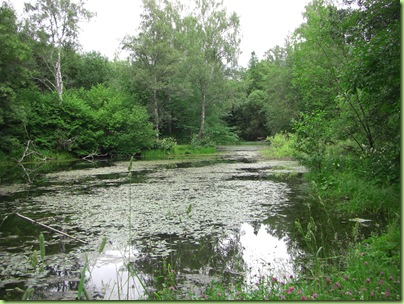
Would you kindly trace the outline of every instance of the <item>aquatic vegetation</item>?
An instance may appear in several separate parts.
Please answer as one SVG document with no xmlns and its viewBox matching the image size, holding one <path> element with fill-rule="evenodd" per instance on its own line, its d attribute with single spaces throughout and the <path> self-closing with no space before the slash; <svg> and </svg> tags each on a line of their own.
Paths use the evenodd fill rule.
<svg viewBox="0 0 404 304">
<path fill-rule="evenodd" d="M 237 146 L 229 153 L 224 149 L 217 155 L 185 160 L 130 161 L 51 173 L 42 178 L 42 182 L 27 189 L 21 188 L 19 206 L 28 216 L 86 242 L 85 244 L 46 232 L 47 276 L 42 282 L 56 281 L 59 285 L 69 284 L 65 293 L 58 295 L 63 299 L 87 298 L 92 299 L 144 299 L 150 297 L 185 299 L 203 297 L 209 299 L 213 296 L 205 290 L 212 280 L 225 285 L 216 294 L 217 299 L 251 299 L 255 297 L 280 299 L 291 281 L 280 278 L 293 276 L 296 290 L 301 279 L 302 263 L 307 262 L 308 251 L 293 222 L 298 218 L 304 231 L 310 222 L 309 208 L 301 208 L 306 201 L 301 176 L 305 169 L 296 162 L 276 160 L 258 161 L 256 150 L 246 146 Z M 3 269 L 1 274 L 7 278 L 0 288 L 11 288 L 33 263 L 30 232 L 24 231 L 27 236 L 19 239 L 18 256 L 11 251 L 0 252 L 1 259 L 11 261 L 16 267 Z M 342 225 L 339 218 L 328 217 L 332 224 L 320 225 L 322 216 L 312 204 L 313 222 L 310 228 L 317 240 L 324 238 L 324 242 L 342 247 L 346 236 L 351 233 L 355 223 L 347 220 Z M 39 299 L 52 299 L 46 288 L 35 282 L 31 285 L 38 287 L 30 298 Z M 2 228 L 21 227 L 18 217 L 11 215 L 2 222 Z M 333 240 L 322 227 L 338 226 L 339 237 Z M 264 293 L 264 283 L 273 286 L 273 293 Z M 0 236 L 8 238 L 22 231 L 7 230 L 10 235 Z M 23 292 L 17 296 L 9 295 L 8 299 L 22 298 Z M 312 293 L 305 292 L 299 296 L 313 297 Z M 322 297 L 320 291 L 315 288 L 316 298 Z M 255 244 L 266 245 L 262 252 Z M 324 247 L 319 253 L 320 258 L 327 251 Z M 263 276 L 263 282 L 257 282 L 255 278 Z M 248 294 L 251 288 L 255 294 Z"/>
</svg>

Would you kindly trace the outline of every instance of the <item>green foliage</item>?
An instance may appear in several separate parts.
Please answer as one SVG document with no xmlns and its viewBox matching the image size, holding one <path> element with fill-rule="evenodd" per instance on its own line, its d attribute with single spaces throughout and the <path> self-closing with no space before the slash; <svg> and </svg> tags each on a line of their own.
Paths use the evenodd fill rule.
<svg viewBox="0 0 404 304">
<path fill-rule="evenodd" d="M 0 7 L 0 131 L 0 154 L 8 155 L 12 154 L 14 150 L 19 148 L 20 141 L 25 136 L 24 131 L 24 125 L 27 119 L 25 105 L 16 99 L 16 91 L 27 84 L 28 80 L 29 72 L 25 63 L 31 54 L 30 50 L 24 41 L 23 36 L 18 30 L 18 25 L 16 15 L 12 8 L 8 6 L 6 2 L 3 2 Z"/>
<path fill-rule="evenodd" d="M 162 287 L 159 291 L 154 293 L 154 298 L 158 300 L 175 300 L 176 298 L 177 291 L 176 287 L 177 283 L 177 276 L 176 271 L 172 268 L 170 263 L 163 261 L 163 264 L 161 270 L 161 274 L 156 278 L 159 280 Z"/>
<path fill-rule="evenodd" d="M 294 148 L 297 152 L 297 158 L 305 165 L 314 170 L 322 171 L 323 163 L 326 156 L 326 149 L 328 145 L 332 143 L 334 131 L 326 117 L 326 112 L 322 111 L 314 111 L 310 114 L 302 113 L 300 119 L 294 122 L 294 130 L 296 134 L 296 140 Z"/>
<path fill-rule="evenodd" d="M 177 145 L 176 139 L 169 137 L 167 138 L 159 139 L 155 139 L 153 145 L 152 149 L 160 150 L 166 153 L 174 152 Z"/>
<path fill-rule="evenodd" d="M 29 137 L 34 140 L 37 147 L 47 150 L 53 150 L 69 152 L 77 156 L 85 156 L 91 154 L 108 154 L 114 156 L 127 156 L 137 153 L 142 149 L 150 147 L 154 134 L 145 108 L 133 102 L 129 95 L 98 84 L 89 91 L 83 90 L 66 90 L 63 103 L 57 102 L 57 95 L 50 93 L 44 94 L 37 91 L 29 90 L 20 91 L 19 97 L 23 102 L 30 103 L 30 111 L 27 129 Z"/>
<path fill-rule="evenodd" d="M 245 140 L 255 140 L 261 137 L 266 137 L 269 132 L 266 126 L 266 118 L 267 114 L 265 105 L 268 103 L 269 96 L 265 91 L 255 90 L 249 94 L 248 98 L 243 102 L 241 102 L 233 107 L 232 112 L 232 122 L 237 130 L 239 137 Z"/>
<path fill-rule="evenodd" d="M 271 158 L 290 158 L 294 157 L 295 153 L 294 148 L 296 140 L 296 135 L 289 133 L 279 133 L 272 137 L 267 137 L 266 141 L 269 143 L 269 149 L 264 155 Z"/>
<path fill-rule="evenodd" d="M 70 88 L 74 88 L 78 89 L 83 88 L 90 91 L 92 87 L 101 84 L 107 85 L 112 77 L 113 64 L 109 62 L 108 58 L 104 57 L 98 52 L 93 51 L 81 55 L 73 53 L 70 58 L 66 58 L 65 73 L 67 79 L 65 84 Z"/>
<path fill-rule="evenodd" d="M 275 134 L 284 131 L 291 132 L 291 120 L 297 117 L 299 110 L 303 109 L 299 100 L 299 91 L 292 84 L 292 71 L 294 57 L 293 48 L 288 45 L 285 47 L 276 46 L 266 52 L 265 58 L 260 61 L 253 52 L 249 63 L 249 67 L 242 75 L 242 81 L 237 82 L 238 87 L 244 89 L 244 95 L 232 100 L 233 104 L 230 114 L 226 119 L 230 125 L 235 127 L 240 138 L 247 140 L 253 140 Z"/>
</svg>

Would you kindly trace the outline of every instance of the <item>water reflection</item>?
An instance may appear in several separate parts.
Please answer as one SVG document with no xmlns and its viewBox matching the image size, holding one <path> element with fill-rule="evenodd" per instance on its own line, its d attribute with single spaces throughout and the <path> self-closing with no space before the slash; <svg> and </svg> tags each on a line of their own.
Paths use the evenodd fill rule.
<svg viewBox="0 0 404 304">
<path fill-rule="evenodd" d="M 128 272 L 128 253 L 124 250 L 111 249 L 101 256 L 88 274 L 89 284 L 96 294 L 100 294 L 108 300 L 129 299 L 135 300 L 145 298 L 146 292 L 150 294 L 162 288 L 163 280 L 158 279 L 166 275 L 164 265 L 170 264 L 171 268 L 177 273 L 178 287 L 185 297 L 187 292 L 192 291 L 197 293 L 202 291 L 212 280 L 219 280 L 229 283 L 243 282 L 249 284 L 254 284 L 260 276 L 268 276 L 280 278 L 296 275 L 294 271 L 293 257 L 289 254 L 287 238 L 279 238 L 269 233 L 269 225 L 243 223 L 236 232 L 225 237 L 211 236 L 196 240 L 167 235 L 159 237 L 164 237 L 171 250 L 169 255 L 165 257 L 153 254 L 154 243 L 144 240 L 151 245 L 144 244 L 142 251 L 134 251 L 130 254 L 136 274 Z"/>
<path fill-rule="evenodd" d="M 98 297 L 105 300 L 135 300 L 145 298 L 146 293 L 142 285 L 151 279 L 148 276 L 140 272 L 133 273 L 135 270 L 130 267 L 128 271 L 128 260 L 127 253 L 117 250 L 109 250 L 96 260 L 95 265 L 91 266 L 86 274 L 88 285 L 92 287 L 93 299 Z M 133 252 L 134 256 L 136 256 L 137 252 Z"/>
<path fill-rule="evenodd" d="M 283 278 L 284 276 L 295 275 L 294 270 L 293 259 L 288 250 L 287 238 L 279 238 L 276 236 L 268 233 L 270 226 L 264 224 L 260 225 L 259 229 L 254 231 L 254 227 L 244 222 L 241 226 L 240 242 L 243 248 L 243 259 L 248 270 L 249 281 L 253 281 L 253 278 L 261 276 L 272 276 L 278 278 Z"/>
</svg>

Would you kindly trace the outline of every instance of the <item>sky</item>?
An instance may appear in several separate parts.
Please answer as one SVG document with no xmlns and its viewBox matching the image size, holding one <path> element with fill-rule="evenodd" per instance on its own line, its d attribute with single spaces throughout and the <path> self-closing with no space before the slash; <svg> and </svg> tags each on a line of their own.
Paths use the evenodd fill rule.
<svg viewBox="0 0 404 304">
<path fill-rule="evenodd" d="M 277 45 L 283 46 L 286 37 L 292 33 L 303 21 L 302 13 L 309 0 L 223 0 L 229 14 L 234 11 L 240 18 L 241 41 L 240 48 L 242 53 L 239 58 L 239 65 L 247 67 L 251 55 L 254 50 L 259 59 L 263 58 L 265 52 Z M 142 0 L 86 0 L 86 9 L 98 14 L 89 23 L 83 24 L 79 39 L 84 52 L 98 51 L 112 60 L 117 53 L 120 59 L 125 59 L 126 54 L 119 51 L 120 41 L 127 35 L 135 35 L 138 31 L 142 11 L 141 6 Z M 29 0 L 8 0 L 20 14 L 23 9 L 23 3 Z"/>
</svg>

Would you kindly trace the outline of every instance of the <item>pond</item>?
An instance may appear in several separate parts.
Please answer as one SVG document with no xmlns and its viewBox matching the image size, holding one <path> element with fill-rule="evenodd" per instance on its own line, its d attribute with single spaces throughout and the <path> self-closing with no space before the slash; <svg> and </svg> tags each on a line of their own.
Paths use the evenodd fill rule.
<svg viewBox="0 0 404 304">
<path fill-rule="evenodd" d="M 258 276 L 266 275 L 281 278 L 298 277 L 309 267 L 308 246 L 297 226 L 296 221 L 305 229 L 310 222 L 315 223 L 316 246 L 328 250 L 346 245 L 354 228 L 365 234 L 376 224 L 372 221 L 358 223 L 336 214 L 327 214 L 306 193 L 302 176 L 307 170 L 294 161 L 264 160 L 258 152 L 265 145 L 221 147 L 215 155 L 153 161 L 134 161 L 129 175 L 129 162 L 83 162 L 63 163 L 56 166 L 48 164 L 43 168 L 36 164 L 23 167 L 2 167 L 0 193 L 0 262 L 1 268 L 0 299 L 21 300 L 24 290 L 30 287 L 36 289 L 30 299 L 63 300 L 76 300 L 81 275 L 86 264 L 85 279 L 86 291 L 91 299 L 142 299 L 162 287 L 162 278 L 171 270 L 176 276 L 176 287 L 186 299 L 188 291 L 198 294 L 213 280 L 254 284 Z M 45 238 L 45 261 L 43 269 L 33 263 L 40 249 L 38 237 L 41 232 Z M 65 233 L 61 234 L 32 223 L 18 215 L 24 216 Z M 104 250 L 100 253 L 99 249 L 104 237 L 106 241 Z"/>
</svg>

